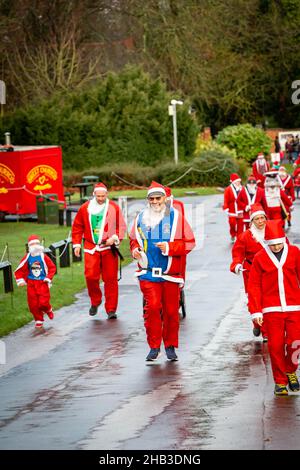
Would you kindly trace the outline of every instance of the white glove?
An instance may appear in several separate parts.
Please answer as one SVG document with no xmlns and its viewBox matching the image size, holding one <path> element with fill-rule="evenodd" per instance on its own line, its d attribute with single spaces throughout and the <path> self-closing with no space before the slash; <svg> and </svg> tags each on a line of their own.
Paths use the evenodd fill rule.
<svg viewBox="0 0 300 470">
<path fill-rule="evenodd" d="M 243 270 L 242 264 L 237 264 L 235 268 L 235 272 L 238 276 Z"/>
</svg>

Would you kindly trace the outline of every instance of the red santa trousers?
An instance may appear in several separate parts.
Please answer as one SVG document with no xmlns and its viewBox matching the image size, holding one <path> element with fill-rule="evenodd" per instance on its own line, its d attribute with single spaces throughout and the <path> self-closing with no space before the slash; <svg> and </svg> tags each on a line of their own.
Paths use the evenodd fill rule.
<svg viewBox="0 0 300 470">
<path fill-rule="evenodd" d="M 150 348 L 160 348 L 162 340 L 163 340 L 165 347 L 173 346 L 178 348 L 179 320 L 179 285 L 178 283 L 166 281 L 162 282 L 153 282 L 145 280 L 140 280 L 140 287 L 144 297 L 145 302 L 144 311 L 144 323 L 146 331 L 147 339 Z"/>
<path fill-rule="evenodd" d="M 235 237 L 244 231 L 244 223 L 242 218 L 233 217 L 229 216 L 228 218 L 230 235 L 233 239 Z"/>
<path fill-rule="evenodd" d="M 298 356 L 300 348 L 300 312 L 273 312 L 264 314 L 264 324 L 268 337 L 268 346 L 271 362 L 274 380 L 278 384 L 288 384 L 286 373 L 294 373 L 298 367 Z"/>
<path fill-rule="evenodd" d="M 44 321 L 44 313 L 49 313 L 52 309 L 50 302 L 50 292 L 48 283 L 40 280 L 35 280 L 27 279 L 27 297 L 29 309 L 34 317 L 35 321 Z"/>
<path fill-rule="evenodd" d="M 96 306 L 100 305 L 102 298 L 102 294 L 99 283 L 101 276 L 104 283 L 105 307 L 106 312 L 116 312 L 118 304 L 118 256 L 109 249 L 99 252 L 97 251 L 92 255 L 88 253 L 84 252 L 85 268 L 85 275 L 88 291 L 91 301 L 91 305 Z"/>
</svg>

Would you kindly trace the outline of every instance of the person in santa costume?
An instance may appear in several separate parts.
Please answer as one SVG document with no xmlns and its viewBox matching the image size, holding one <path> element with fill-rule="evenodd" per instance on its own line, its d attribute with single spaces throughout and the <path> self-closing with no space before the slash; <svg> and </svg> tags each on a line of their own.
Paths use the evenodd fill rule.
<svg viewBox="0 0 300 470">
<path fill-rule="evenodd" d="M 289 213 L 293 208 L 292 202 L 281 188 L 281 183 L 278 174 L 278 170 L 272 170 L 267 172 L 265 176 L 265 187 L 263 196 L 262 200 L 262 204 L 266 212 L 268 220 L 280 219 L 284 227 L 284 225 Z"/>
<path fill-rule="evenodd" d="M 248 294 L 248 287 L 249 275 L 254 256 L 264 247 L 264 238 L 266 222 L 267 221 L 266 214 L 261 204 L 256 203 L 251 206 L 249 218 L 250 218 L 250 228 L 239 235 L 232 249 L 232 262 L 230 266 L 230 271 L 238 275 L 243 272 L 244 288 L 246 295 Z M 262 335 L 263 341 L 267 341 L 267 336 L 264 327 L 260 327 L 254 319 L 253 324 L 253 332 L 254 336 L 258 336 Z"/>
<path fill-rule="evenodd" d="M 263 190 L 257 186 L 257 182 L 254 176 L 250 175 L 247 180 L 246 184 L 240 191 L 237 199 L 237 203 L 238 209 L 243 211 L 243 231 L 248 229 L 250 224 L 250 212 L 252 205 L 258 203 L 262 203 L 263 195 Z"/>
<path fill-rule="evenodd" d="M 234 242 L 238 234 L 243 232 L 243 210 L 238 208 L 237 199 L 239 194 L 242 189 L 241 179 L 237 173 L 231 173 L 230 178 L 231 184 L 225 189 L 224 194 L 224 199 L 223 210 L 227 213 L 228 217 L 231 241 Z"/>
<path fill-rule="evenodd" d="M 195 240 L 191 227 L 179 211 L 174 207 L 166 206 L 166 192 L 164 187 L 158 183 L 152 182 L 148 190 L 147 198 L 148 202 L 147 206 L 135 219 L 130 235 L 130 246 L 132 255 L 138 262 L 138 269 L 136 273 L 145 302 L 144 309 L 144 323 L 150 351 L 145 360 L 149 363 L 155 361 L 160 355 L 161 342 L 163 342 L 168 360 L 175 362 L 178 358 L 174 348 L 178 348 L 179 320 L 179 288 L 184 282 L 182 274 L 182 257 L 188 254 L 195 247 Z"/>
<path fill-rule="evenodd" d="M 252 173 L 256 179 L 257 183 L 257 184 L 260 188 L 264 188 L 264 184 L 265 178 L 264 174 L 270 170 L 270 166 L 268 162 L 266 160 L 264 155 L 261 151 L 257 156 L 257 158 L 253 164 L 252 167 Z"/>
<path fill-rule="evenodd" d="M 280 220 L 267 221 L 265 232 L 265 247 L 255 255 L 250 273 L 248 287 L 249 309 L 253 319 L 260 325 L 264 325 L 268 336 L 268 346 L 275 385 L 274 394 L 279 395 L 288 395 L 287 385 L 294 392 L 299 392 L 299 384 L 296 372 L 298 365 L 300 330 L 300 251 L 297 247 L 287 243 L 284 231 Z"/>
<path fill-rule="evenodd" d="M 54 317 L 54 315 L 50 301 L 50 290 L 51 282 L 56 271 L 55 265 L 49 257 L 44 253 L 44 249 L 37 235 L 31 235 L 28 239 L 28 253 L 23 257 L 14 273 L 16 282 L 19 287 L 27 285 L 27 299 L 29 309 L 35 320 L 35 327 L 39 329 L 43 327 L 45 313 L 51 321 Z"/>
<path fill-rule="evenodd" d="M 100 287 L 100 276 L 104 282 L 105 304 L 105 309 L 109 319 L 113 319 L 117 318 L 118 292 L 118 253 L 117 248 L 120 244 L 126 232 L 126 225 L 121 211 L 118 205 L 108 199 L 108 194 L 107 187 L 102 183 L 97 183 L 94 188 L 93 199 L 84 203 L 80 208 L 74 220 L 72 228 L 72 240 L 75 256 L 80 256 L 81 244 L 84 238 L 84 250 L 85 278 L 91 303 L 89 314 L 95 316 L 102 301 L 102 293 Z"/>
<path fill-rule="evenodd" d="M 291 176 L 288 174 L 286 169 L 284 166 L 280 166 L 279 169 L 279 173 L 278 173 L 281 185 L 281 189 L 285 191 L 286 194 L 292 203 L 292 205 L 295 200 L 295 194 L 294 183 Z M 287 219 L 288 223 L 288 226 L 291 226 L 291 211 L 289 211 L 289 214 Z"/>
</svg>

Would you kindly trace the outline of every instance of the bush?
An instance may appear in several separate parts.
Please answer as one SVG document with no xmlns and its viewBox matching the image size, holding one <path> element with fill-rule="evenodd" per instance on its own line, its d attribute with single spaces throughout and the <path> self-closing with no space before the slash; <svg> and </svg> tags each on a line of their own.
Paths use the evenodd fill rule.
<svg viewBox="0 0 300 470">
<path fill-rule="evenodd" d="M 269 153 L 272 145 L 272 141 L 270 137 L 266 135 L 264 131 L 254 127 L 249 124 L 243 124 L 239 125 L 226 127 L 217 135 L 217 144 L 225 145 L 230 149 L 234 149 L 238 157 L 244 159 L 249 162 L 252 162 L 256 157 L 259 152 Z"/>
<path fill-rule="evenodd" d="M 231 156 L 230 152 L 217 150 L 203 150 L 188 162 L 186 161 L 180 161 L 176 167 L 173 161 L 162 163 L 154 167 L 146 167 L 138 164 L 124 163 L 109 165 L 105 165 L 101 167 L 92 167 L 80 172 L 64 171 L 64 182 L 65 186 L 69 186 L 81 180 L 84 175 L 97 175 L 100 181 L 104 182 L 109 187 L 127 185 L 127 183 L 135 184 L 142 187 L 146 187 L 154 180 L 166 185 L 176 180 L 178 180 L 174 186 L 178 187 L 193 186 L 228 186 L 231 172 L 238 172 L 242 178 L 246 177 L 248 168 L 244 161 L 240 162 Z M 121 181 L 115 174 L 122 178 Z M 192 171 L 188 171 L 191 167 Z"/>
<path fill-rule="evenodd" d="M 168 106 L 174 95 L 167 92 L 165 85 L 160 79 L 153 79 L 139 68 L 130 66 L 118 74 L 111 73 L 104 79 L 99 81 L 84 91 L 55 96 L 36 105 L 20 109 L 10 116 L 6 117 L 0 133 L 11 131 L 13 143 L 25 145 L 61 145 L 63 150 L 63 159 L 64 169 L 82 170 L 93 166 L 101 167 L 112 162 L 137 162 L 143 165 L 151 165 L 159 161 L 165 161 L 173 157 L 173 137 L 172 120 L 168 114 Z M 193 154 L 198 127 L 188 112 L 189 104 L 187 100 L 183 106 L 178 106 L 178 142 L 180 159 L 187 159 Z"/>
</svg>

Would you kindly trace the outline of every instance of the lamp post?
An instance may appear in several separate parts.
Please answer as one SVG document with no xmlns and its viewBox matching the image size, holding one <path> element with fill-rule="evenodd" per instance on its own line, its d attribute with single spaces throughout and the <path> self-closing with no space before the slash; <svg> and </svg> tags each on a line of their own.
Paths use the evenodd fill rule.
<svg viewBox="0 0 300 470">
<path fill-rule="evenodd" d="M 176 166 L 178 163 L 178 147 L 177 128 L 177 120 L 176 105 L 183 105 L 183 101 L 173 99 L 172 98 L 171 103 L 169 106 L 169 115 L 173 117 L 173 128 L 174 148 L 174 160 Z"/>
</svg>

